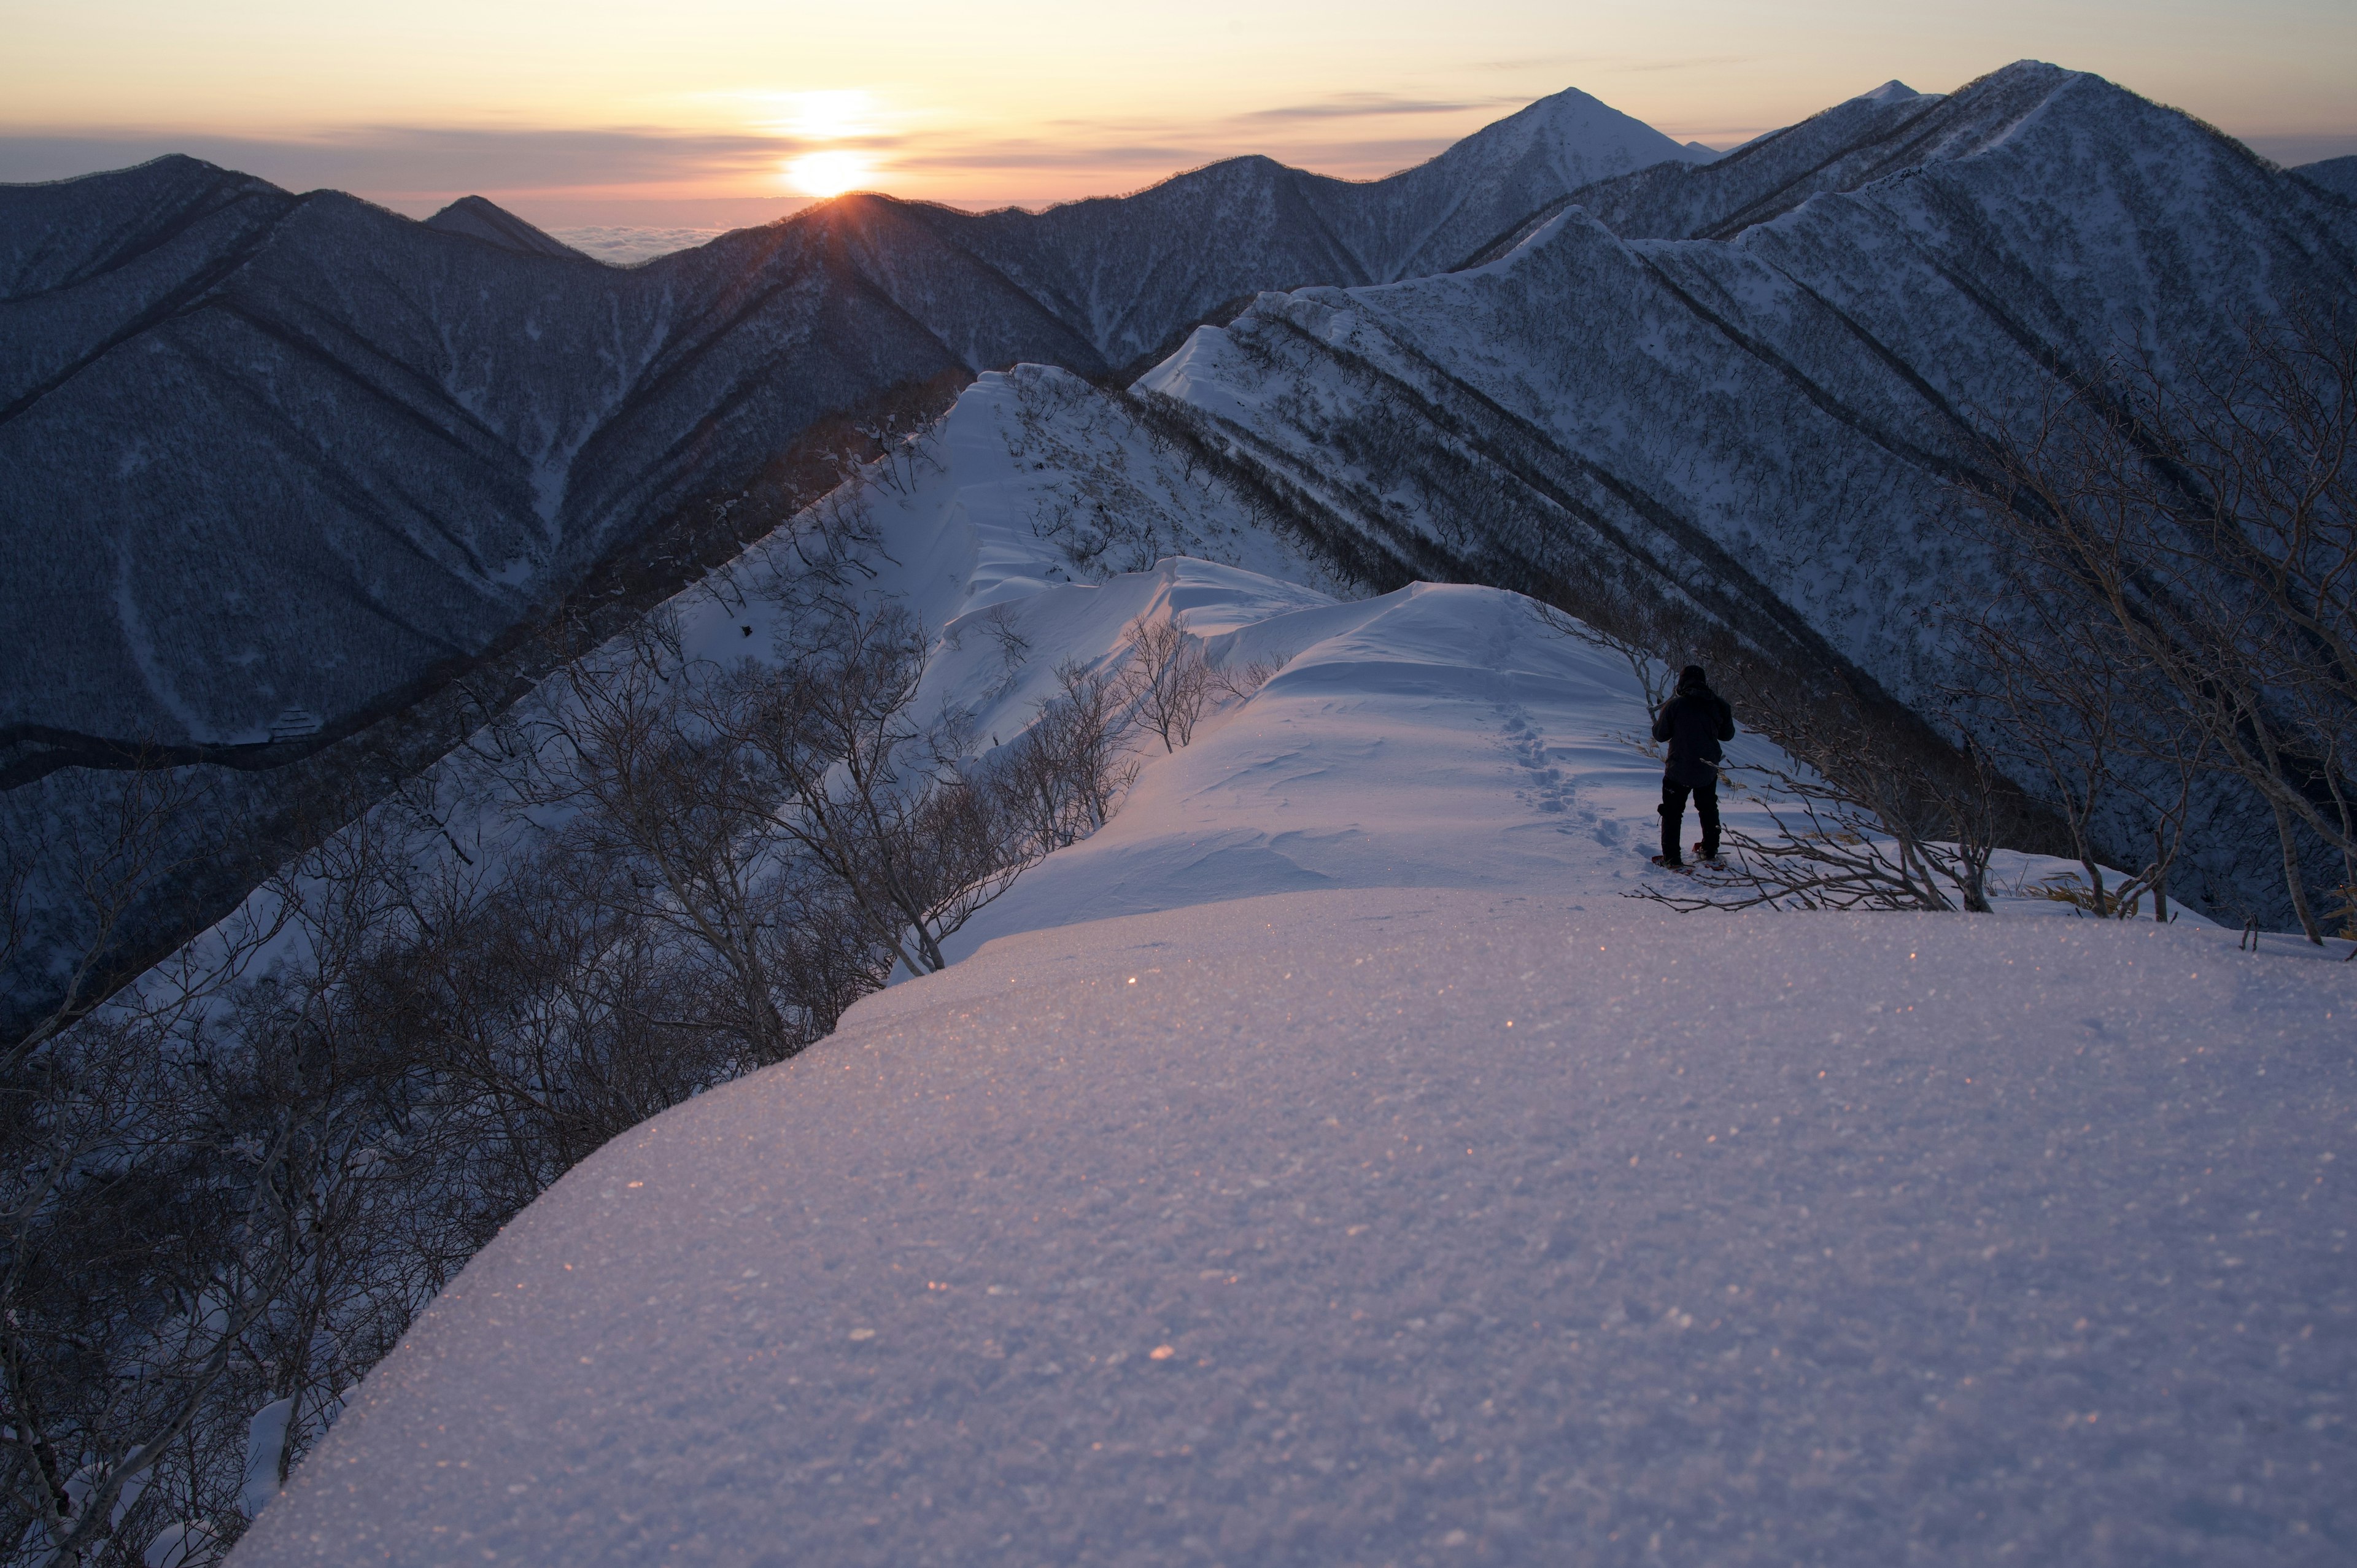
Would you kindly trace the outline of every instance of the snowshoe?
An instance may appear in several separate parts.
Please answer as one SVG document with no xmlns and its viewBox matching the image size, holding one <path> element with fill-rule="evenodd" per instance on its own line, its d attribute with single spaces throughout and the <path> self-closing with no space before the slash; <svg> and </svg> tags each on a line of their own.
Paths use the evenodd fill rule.
<svg viewBox="0 0 2357 1568">
<path fill-rule="evenodd" d="M 1683 873 L 1690 873 L 1693 869 L 1682 861 L 1673 860 L 1662 854 L 1655 854 L 1651 857 L 1651 864 L 1664 869 Z"/>
</svg>

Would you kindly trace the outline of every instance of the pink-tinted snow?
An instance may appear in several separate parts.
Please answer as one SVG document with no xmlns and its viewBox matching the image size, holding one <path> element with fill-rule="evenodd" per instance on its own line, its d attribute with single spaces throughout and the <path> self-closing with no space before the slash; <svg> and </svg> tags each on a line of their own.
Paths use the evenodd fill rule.
<svg viewBox="0 0 2357 1568">
<path fill-rule="evenodd" d="M 429 1312 L 237 1552 L 239 1565 L 523 1563 L 554 1564 L 2338 1563 L 2357 1539 L 2350 1398 L 2357 1368 L 2357 1275 L 2350 1254 L 2357 968 L 2246 955 L 2217 930 L 1936 916 L 1674 918 L 1623 900 L 1481 891 L 1358 888 L 1200 906 L 1006 937 L 942 974 L 874 996 L 804 1057 L 689 1102 L 607 1146 L 511 1226 Z"/>
</svg>

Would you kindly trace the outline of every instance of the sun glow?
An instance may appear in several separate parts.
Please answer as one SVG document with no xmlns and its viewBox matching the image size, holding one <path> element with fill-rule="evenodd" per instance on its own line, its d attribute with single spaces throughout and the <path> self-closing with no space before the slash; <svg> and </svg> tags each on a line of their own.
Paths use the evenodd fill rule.
<svg viewBox="0 0 2357 1568">
<path fill-rule="evenodd" d="M 798 191 L 813 197 L 830 198 L 846 191 L 868 177 L 872 169 L 867 160 L 856 153 L 836 150 L 812 153 L 794 158 L 784 166 L 787 177 Z"/>
<path fill-rule="evenodd" d="M 871 104 L 869 95 L 860 90 L 808 91 L 787 96 L 792 111 L 782 127 L 791 134 L 806 140 L 833 141 L 870 134 Z"/>
</svg>

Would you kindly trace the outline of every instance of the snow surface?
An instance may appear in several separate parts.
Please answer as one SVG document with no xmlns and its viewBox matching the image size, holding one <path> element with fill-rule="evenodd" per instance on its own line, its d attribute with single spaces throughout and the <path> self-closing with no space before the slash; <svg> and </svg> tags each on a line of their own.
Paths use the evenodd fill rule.
<svg viewBox="0 0 2357 1568">
<path fill-rule="evenodd" d="M 977 383 L 948 424 L 939 468 L 884 510 L 888 577 L 943 634 L 930 682 L 1018 725 L 1059 658 L 1107 658 L 1135 614 L 1184 612 L 1222 667 L 1282 662 L 1278 675 L 1147 767 L 1110 828 L 1033 871 L 963 935 L 951 970 L 872 996 L 803 1057 L 692 1101 L 607 1146 L 511 1224 L 423 1317 L 236 1552 L 243 1563 L 687 1563 L 2330 1562 L 2357 1540 L 2349 1475 L 2357 1305 L 2342 1164 L 2357 1119 L 2349 1027 L 2357 968 L 2241 953 L 2214 928 L 1953 916 L 1680 916 L 1616 897 L 1643 876 L 1659 766 L 1633 739 L 1644 704 L 1625 662 L 1547 632 L 1514 595 L 1427 585 L 1354 604 L 1232 564 L 1177 558 L 1089 584 L 1035 527 L 1078 470 L 1023 412 L 1060 385 L 1028 371 Z M 687 640 L 728 645 L 722 593 L 688 610 Z M 1033 647 L 1019 669 L 971 628 L 988 614 Z M 1168 491 L 1168 525 L 1221 534 Z"/>
<path fill-rule="evenodd" d="M 1925 916 L 1685 918 L 1581 893 L 1361 890 L 1283 895 L 1028 933 L 872 999 L 804 1057 L 673 1110 L 599 1152 L 507 1230 L 427 1315 L 238 1551 L 238 1563 L 537 1563 L 2344 1562 L 2352 1533 L 2348 1396 L 2357 1359 L 2346 1165 L 2353 1121 L 2349 971 L 2238 955 L 2217 931 Z"/>
</svg>

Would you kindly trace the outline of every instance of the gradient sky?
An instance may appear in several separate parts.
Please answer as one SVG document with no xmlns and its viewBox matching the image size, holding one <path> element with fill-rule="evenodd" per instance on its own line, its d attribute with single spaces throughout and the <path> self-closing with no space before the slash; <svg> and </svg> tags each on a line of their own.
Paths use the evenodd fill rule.
<svg viewBox="0 0 2357 1568">
<path fill-rule="evenodd" d="M 1692 0 L 1613 5 L 1499 0 L 1208 0 L 1149 6 L 1082 0 L 905 0 L 892 7 L 726 0 L 418 0 L 361 6 L 325 0 L 0 0 L 0 180 L 53 179 L 183 149 L 298 188 L 338 186 L 419 215 L 473 190 L 551 227 L 596 223 L 735 225 L 773 216 L 842 183 L 967 205 L 1031 204 L 1131 189 L 1222 156 L 1254 150 L 1344 177 L 1372 177 L 1411 164 L 1533 99 L 1574 85 L 1676 137 L 1726 147 L 1893 78 L 1942 91 L 2023 56 L 2092 70 L 2209 120 L 2287 164 L 2357 151 L 2357 4 L 2350 0 L 2017 0 L 1913 6 L 1865 0 Z"/>
</svg>

